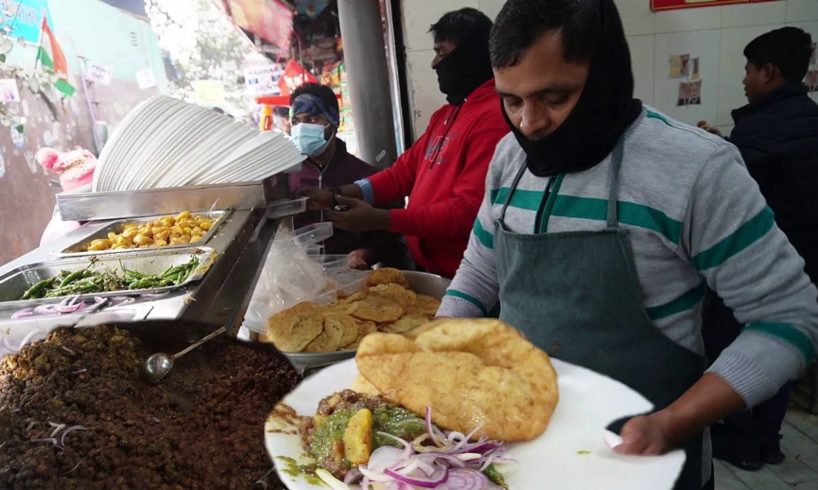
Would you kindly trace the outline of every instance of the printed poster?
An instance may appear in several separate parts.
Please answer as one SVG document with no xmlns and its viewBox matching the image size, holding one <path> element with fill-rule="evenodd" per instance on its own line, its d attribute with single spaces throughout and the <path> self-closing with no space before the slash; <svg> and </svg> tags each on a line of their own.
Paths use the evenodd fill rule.
<svg viewBox="0 0 818 490">
<path fill-rule="evenodd" d="M 136 76 L 138 85 L 140 89 L 146 89 L 151 88 L 157 85 L 153 71 L 151 68 L 146 68 L 137 72 Z"/>
<path fill-rule="evenodd" d="M 702 80 L 691 82 L 680 82 L 679 87 L 679 93 L 677 102 L 677 106 L 701 105 L 701 92 Z"/>
<path fill-rule="evenodd" d="M 672 79 L 687 78 L 689 73 L 689 68 L 690 54 L 682 54 L 680 55 L 671 55 L 669 61 L 670 66 L 669 73 L 669 78 Z"/>
<path fill-rule="evenodd" d="M 17 83 L 16 79 L 0 79 L 0 101 L 5 103 L 12 102 L 20 102 L 21 98 L 20 97 Z"/>
</svg>

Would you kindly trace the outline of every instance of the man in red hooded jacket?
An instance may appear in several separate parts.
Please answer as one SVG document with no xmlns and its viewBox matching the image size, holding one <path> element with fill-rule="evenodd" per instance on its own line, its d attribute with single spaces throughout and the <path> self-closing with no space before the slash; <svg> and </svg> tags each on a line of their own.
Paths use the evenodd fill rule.
<svg viewBox="0 0 818 490">
<path fill-rule="evenodd" d="M 488 49 L 488 42 L 492 21 L 473 7 L 446 13 L 430 30 L 434 37 L 435 56 L 431 67 L 436 71 L 441 92 L 446 94 L 448 103 L 434 113 L 424 134 L 389 168 L 353 184 L 330 190 L 307 189 L 303 193 L 311 198 L 311 207 L 318 208 L 335 207 L 344 211 L 329 211 L 328 215 L 337 227 L 351 231 L 386 230 L 405 235 L 408 247 L 418 268 L 452 278 L 460 263 L 483 195 L 486 173 L 496 145 L 508 132 L 495 91 Z M 406 209 L 382 209 L 378 207 L 408 196 L 409 200 Z M 354 264 L 355 256 L 349 259 Z"/>
</svg>

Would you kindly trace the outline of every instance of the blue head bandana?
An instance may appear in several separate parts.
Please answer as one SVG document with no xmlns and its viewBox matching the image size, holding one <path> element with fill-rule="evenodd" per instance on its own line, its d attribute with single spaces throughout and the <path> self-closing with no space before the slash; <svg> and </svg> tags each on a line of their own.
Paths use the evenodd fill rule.
<svg viewBox="0 0 818 490">
<path fill-rule="evenodd" d="M 340 121 L 339 112 L 334 106 L 330 107 L 320 98 L 311 94 L 300 94 L 293 102 L 291 108 L 292 115 L 301 114 L 305 113 L 314 116 L 320 115 L 326 117 L 331 123 L 337 127 Z"/>
</svg>

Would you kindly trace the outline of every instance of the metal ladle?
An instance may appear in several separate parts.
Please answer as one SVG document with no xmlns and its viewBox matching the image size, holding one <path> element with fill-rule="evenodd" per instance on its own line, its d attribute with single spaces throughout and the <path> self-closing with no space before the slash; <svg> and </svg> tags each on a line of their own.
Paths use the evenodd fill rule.
<svg viewBox="0 0 818 490">
<path fill-rule="evenodd" d="M 156 384 L 169 374 L 176 360 L 208 341 L 221 334 L 226 332 L 227 328 L 223 326 L 194 343 L 183 350 L 173 355 L 162 353 L 155 353 L 148 357 L 143 367 L 147 381 L 153 384 Z"/>
</svg>

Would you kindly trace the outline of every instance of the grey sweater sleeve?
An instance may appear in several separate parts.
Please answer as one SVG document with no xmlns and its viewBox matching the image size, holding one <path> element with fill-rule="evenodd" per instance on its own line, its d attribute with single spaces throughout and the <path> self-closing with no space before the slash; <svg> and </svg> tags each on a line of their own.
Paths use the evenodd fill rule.
<svg viewBox="0 0 818 490">
<path fill-rule="evenodd" d="M 750 408 L 771 397 L 788 381 L 796 378 L 815 357 L 815 347 L 818 340 L 818 293 L 804 272 L 804 262 L 775 223 L 773 214 L 742 162 L 738 149 L 731 145 L 719 145 L 699 174 L 694 187 L 684 225 L 683 248 L 692 264 L 733 311 L 737 320 L 745 325 L 743 332 L 715 361 L 708 371 L 720 376 L 738 392 Z"/>
<path fill-rule="evenodd" d="M 437 316 L 454 317 L 485 317 L 494 309 L 498 302 L 498 290 L 499 290 L 494 252 L 494 229 L 493 202 L 494 190 L 500 187 L 502 167 L 496 151 L 486 178 L 485 192 L 463 259 L 438 311 Z M 503 143 L 498 144 L 498 152 Z"/>
</svg>

